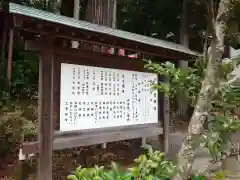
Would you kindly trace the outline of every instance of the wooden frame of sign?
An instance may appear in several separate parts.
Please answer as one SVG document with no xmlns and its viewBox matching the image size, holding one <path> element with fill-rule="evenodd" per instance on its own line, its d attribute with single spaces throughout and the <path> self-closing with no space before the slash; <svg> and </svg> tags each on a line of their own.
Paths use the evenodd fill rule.
<svg viewBox="0 0 240 180">
<path fill-rule="evenodd" d="M 125 126 L 112 127 L 92 129 L 81 130 L 65 131 L 59 131 L 60 109 L 60 87 L 61 67 L 61 63 L 73 64 L 80 65 L 85 65 L 89 66 L 126 70 L 130 70 L 136 72 L 146 72 L 146 69 L 144 69 L 144 61 L 138 59 L 134 59 L 130 58 L 104 54 L 83 50 L 55 48 L 49 48 L 53 50 L 47 53 L 41 53 L 46 55 L 49 64 L 47 66 L 53 66 L 53 68 L 48 67 L 47 69 L 53 72 L 46 73 L 49 80 L 51 79 L 51 87 L 47 89 L 52 89 L 51 94 L 47 93 L 47 98 L 49 102 L 46 104 L 48 105 L 46 109 L 50 110 L 52 109 L 51 117 L 52 119 L 52 125 L 47 125 L 48 128 L 53 126 L 53 133 L 54 137 L 53 142 L 53 149 L 59 149 L 76 147 L 102 143 L 106 142 L 110 142 L 128 139 L 139 138 L 143 136 L 149 136 L 160 135 L 163 131 L 162 126 L 158 123 L 153 123 Z M 38 151 L 38 142 L 29 142 L 23 144 L 23 153 L 28 154 L 33 153 Z M 51 65 L 49 62 L 49 57 L 53 57 Z M 42 62 L 44 59 L 42 55 Z M 52 55 L 48 54 L 52 52 Z M 158 115 L 160 112 L 158 109 Z"/>
</svg>

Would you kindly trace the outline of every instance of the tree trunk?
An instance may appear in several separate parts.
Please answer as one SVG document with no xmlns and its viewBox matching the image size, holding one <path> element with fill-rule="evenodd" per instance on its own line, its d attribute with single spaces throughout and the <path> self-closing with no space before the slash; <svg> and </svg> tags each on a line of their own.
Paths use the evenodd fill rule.
<svg viewBox="0 0 240 180">
<path fill-rule="evenodd" d="M 113 0 L 88 0 L 88 3 L 86 13 L 86 20 L 92 23 L 102 25 L 109 27 L 114 27 L 117 25 L 115 24 L 113 24 L 113 22 L 115 15 L 113 15 L 116 4 Z M 94 47 L 89 47 L 91 48 L 95 51 L 100 52 L 106 52 L 106 48 L 105 47 L 93 46 Z M 114 22 L 116 23 L 116 21 Z"/>
<path fill-rule="evenodd" d="M 61 3 L 60 14 L 68 17 L 73 17 L 74 13 L 73 15 L 74 4 L 74 0 L 61 0 Z M 69 47 L 73 44 L 70 43 L 72 42 L 66 39 L 59 39 L 57 43 L 62 46 L 65 47 Z"/>
<path fill-rule="evenodd" d="M 111 24 L 112 22 L 112 28 L 116 28 L 117 24 L 117 0 L 112 0 L 112 4 L 113 3 L 112 5 L 113 7 L 111 15 L 112 14 Z"/>
<path fill-rule="evenodd" d="M 86 19 L 86 20 L 95 24 L 104 25 L 108 27 L 116 28 L 116 11 L 117 5 L 116 1 L 118 0 L 88 0 Z M 95 46 L 95 45 L 91 47 L 93 50 L 93 51 L 102 52 L 107 52 L 106 47 L 101 46 L 103 47 Z M 102 147 L 105 149 L 107 146 L 107 144 L 103 142 Z"/>
<path fill-rule="evenodd" d="M 78 20 L 79 20 L 80 12 L 80 0 L 74 0 L 73 16 L 73 17 Z M 72 41 L 72 48 L 78 48 L 79 44 L 78 41 Z"/>
<path fill-rule="evenodd" d="M 6 17 L 2 19 L 4 20 L 0 22 L 0 66 L 1 64 L 2 62 L 3 64 L 5 57 L 5 49 L 6 45 L 7 31 L 7 19 Z M 0 15 L 4 16 L 3 12 L 1 15 L 0 13 Z"/>
<path fill-rule="evenodd" d="M 48 7 L 51 11 L 52 12 L 56 14 L 59 14 L 58 4 L 57 0 L 51 0 L 49 1 L 48 2 Z"/>
<path fill-rule="evenodd" d="M 182 3 L 182 12 L 181 19 L 180 36 L 180 44 L 188 48 L 189 44 L 188 30 L 187 9 L 188 0 L 183 0 Z M 180 94 L 179 96 L 178 99 L 178 111 L 177 113 L 179 117 L 186 118 L 188 106 L 187 99 L 183 97 L 182 99 Z M 188 66 L 188 62 L 183 60 L 180 60 L 179 63 L 179 68 L 184 69 L 186 69 Z"/>
<path fill-rule="evenodd" d="M 210 12 L 210 17 L 208 21 L 212 22 L 212 27 L 210 32 L 212 36 L 211 44 L 208 50 L 208 62 L 206 74 L 204 79 L 202 85 L 196 106 L 191 119 L 188 130 L 188 134 L 183 143 L 179 152 L 178 157 L 178 170 L 176 174 L 173 178 L 173 180 L 185 180 L 189 177 L 195 157 L 195 151 L 198 146 L 195 142 L 195 138 L 199 137 L 203 130 L 203 125 L 205 121 L 208 114 L 212 99 L 216 92 L 216 90 L 219 86 L 219 75 L 222 57 L 224 52 L 224 38 L 226 33 L 227 27 L 227 22 L 229 14 L 230 8 L 230 0 L 220 0 L 218 9 L 218 13 L 216 19 L 213 18 L 213 12 Z M 213 5 L 209 8 L 212 9 Z"/>
<path fill-rule="evenodd" d="M 73 17 L 74 2 L 74 0 L 62 0 L 61 3 L 61 5 L 60 14 L 68 17 Z"/>
<path fill-rule="evenodd" d="M 89 0 L 88 2 L 87 9 L 87 13 L 86 20 L 95 24 L 105 25 L 106 26 L 110 27 L 112 26 L 113 12 L 112 12 L 114 8 L 114 4 L 112 0 Z"/>
</svg>

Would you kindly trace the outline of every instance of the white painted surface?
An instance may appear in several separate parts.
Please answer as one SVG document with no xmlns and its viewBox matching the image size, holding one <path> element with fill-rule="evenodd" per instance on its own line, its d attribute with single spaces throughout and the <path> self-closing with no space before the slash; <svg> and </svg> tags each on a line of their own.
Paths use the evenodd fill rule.
<svg viewBox="0 0 240 180">
<path fill-rule="evenodd" d="M 147 73 L 132 71 L 120 70 L 87 66 L 61 63 L 61 74 L 60 117 L 60 130 L 65 131 L 89 129 L 134 125 L 154 123 L 158 123 L 158 96 L 157 91 L 153 91 L 150 84 L 151 81 L 157 82 L 157 75 L 152 73 Z"/>
</svg>

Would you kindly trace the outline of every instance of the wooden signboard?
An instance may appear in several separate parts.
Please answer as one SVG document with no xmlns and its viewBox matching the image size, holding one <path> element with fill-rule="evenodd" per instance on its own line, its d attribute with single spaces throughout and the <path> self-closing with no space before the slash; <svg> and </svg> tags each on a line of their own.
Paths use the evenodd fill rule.
<svg viewBox="0 0 240 180">
<path fill-rule="evenodd" d="M 60 131 L 66 131 L 105 128 L 110 127 L 129 126 L 133 125 L 158 123 L 158 94 L 156 90 L 152 90 L 151 83 L 157 83 L 157 76 L 156 74 L 133 71 L 120 70 L 108 68 L 102 68 L 90 66 L 86 66 L 73 64 L 61 63 L 61 78 L 60 113 Z"/>
</svg>

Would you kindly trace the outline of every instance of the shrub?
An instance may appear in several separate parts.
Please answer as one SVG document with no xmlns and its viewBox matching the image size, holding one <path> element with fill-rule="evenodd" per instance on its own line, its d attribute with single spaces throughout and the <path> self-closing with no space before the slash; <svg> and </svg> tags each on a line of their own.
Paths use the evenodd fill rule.
<svg viewBox="0 0 240 180">
<path fill-rule="evenodd" d="M 146 154 L 141 155 L 136 159 L 135 160 L 135 165 L 131 168 L 130 168 L 126 171 L 121 171 L 120 167 L 115 163 L 113 162 L 110 168 L 111 169 L 105 169 L 102 165 L 102 167 L 95 166 L 94 168 L 82 168 L 81 166 L 76 169 L 72 174 L 67 177 L 67 179 L 72 180 L 132 180 L 136 179 L 141 180 L 158 180 L 169 179 L 170 176 L 174 173 L 175 167 L 172 162 L 164 160 L 164 154 L 159 151 L 155 151 L 150 147 L 148 147 L 148 150 Z"/>
<path fill-rule="evenodd" d="M 22 116 L 23 112 L 17 109 L 14 110 L 16 111 L 11 112 L 7 112 L 7 108 L 5 112 L 2 116 L 1 114 L 0 119 L 0 156 L 4 157 L 7 154 L 11 153 L 18 148 L 21 143 L 23 140 L 24 136 L 32 136 L 36 131 L 36 125 Z"/>
</svg>

